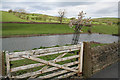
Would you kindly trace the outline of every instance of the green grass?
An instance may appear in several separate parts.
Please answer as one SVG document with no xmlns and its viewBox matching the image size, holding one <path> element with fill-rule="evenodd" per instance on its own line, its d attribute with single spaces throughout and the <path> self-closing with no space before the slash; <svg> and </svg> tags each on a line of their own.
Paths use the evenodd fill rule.
<svg viewBox="0 0 120 80">
<path fill-rule="evenodd" d="M 91 43 L 91 47 L 93 48 L 94 47 L 107 45 L 108 44 L 101 44 Z"/>
<path fill-rule="evenodd" d="M 93 33 L 97 33 L 110 34 L 118 34 L 118 25 L 95 25 L 91 27 L 92 34 Z M 83 27 L 82 30 L 87 33 L 89 31 L 87 30 L 91 28 L 88 27 Z"/>
<path fill-rule="evenodd" d="M 28 13 L 23 15 L 21 15 L 21 18 L 17 16 L 19 14 L 17 13 L 10 13 L 6 11 L 0 11 L 2 14 L 2 22 L 29 22 L 27 21 L 31 22 L 29 21 L 36 22 L 55 22 L 59 23 L 61 21 L 58 20 L 59 18 L 55 16 L 53 16 L 42 14 L 35 14 L 33 15 L 32 13 Z M 70 19 L 67 18 L 63 18 L 63 23 L 68 23 Z M 41 20 L 37 19 L 36 21 L 36 17 L 41 17 L 42 19 Z M 27 17 L 29 17 L 28 21 L 27 19 L 26 21 Z M 21 19 L 22 18 L 24 19 Z M 34 18 L 34 19 L 33 20 L 33 18 Z M 45 20 L 44 21 L 44 19 L 45 19 Z M 50 19 L 51 19 L 51 20 L 50 21 Z"/>
<path fill-rule="evenodd" d="M 118 18 L 111 18 L 107 17 L 109 18 L 105 17 L 107 18 L 103 17 L 105 18 L 96 18 L 92 19 L 93 21 L 101 23 L 106 22 L 104 23 L 111 22 L 112 22 L 116 24 L 117 22 L 118 24 Z"/>
<path fill-rule="evenodd" d="M 3 33 L 2 31 L 3 35 L 3 36 L 14 35 L 20 35 L 35 34 L 48 34 L 63 33 L 73 33 L 74 32 L 72 28 L 71 30 L 68 25 L 64 24 L 60 25 L 62 24 L 14 24 L 8 23 L 10 24 L 7 23 L 5 23 L 1 26 L 3 26 L 2 29 Z"/>
<path fill-rule="evenodd" d="M 5 23 L 1 25 L 3 26 L 2 29 L 2 34 L 3 36 L 18 35 L 24 35 L 39 34 L 50 34 L 65 33 L 73 33 L 74 31 L 73 29 L 69 28 L 70 27 L 66 24 L 25 24 L 9 23 Z M 95 25 L 91 27 L 91 28 L 92 33 L 96 33 L 111 34 L 118 34 L 118 26 L 116 25 Z M 87 33 L 88 31 L 89 28 L 90 30 L 90 27 L 83 27 L 82 29 L 83 33 Z"/>
<path fill-rule="evenodd" d="M 0 12 L 2 12 L 2 22 L 26 22 L 30 21 L 35 22 L 58 22 L 59 24 L 59 17 L 53 16 L 42 14 L 37 14 L 35 13 L 36 14 L 30 13 L 28 13 L 20 16 L 22 17 L 20 19 L 17 15 L 19 14 L 15 13 L 15 15 L 12 11 L 12 13 L 8 13 L 7 11 L 1 11 Z M 109 22 L 113 22 L 115 24 L 119 23 L 118 22 L 118 18 L 93 18 L 92 21 L 93 21 L 92 24 L 100 24 Z M 70 18 L 63 18 L 63 23 L 68 23 L 70 20 Z M 29 17 L 28 21 L 27 19 L 26 21 L 27 17 Z M 42 18 L 40 19 L 35 19 L 37 18 Z M 24 19 L 21 19 L 22 18 Z"/>
<path fill-rule="evenodd" d="M 0 11 L 1 12 L 2 12 L 2 22 L 27 22 L 27 20 L 21 19 L 20 18 L 16 16 L 11 13 L 5 12 L 4 11 Z"/>
</svg>

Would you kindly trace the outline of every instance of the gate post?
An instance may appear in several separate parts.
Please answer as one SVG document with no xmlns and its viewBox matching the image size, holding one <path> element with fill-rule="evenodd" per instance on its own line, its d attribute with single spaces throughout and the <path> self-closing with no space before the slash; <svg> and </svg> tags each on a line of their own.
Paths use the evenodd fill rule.
<svg viewBox="0 0 120 80">
<path fill-rule="evenodd" d="M 79 61 L 78 68 L 78 76 L 81 76 L 83 65 L 83 45 L 84 47 L 83 42 L 79 45 L 81 45 L 81 47 L 79 51 L 79 52 L 78 56 L 79 54 L 78 63 Z"/>
<path fill-rule="evenodd" d="M 0 80 L 2 76 L 2 52 L 0 50 Z"/>
<path fill-rule="evenodd" d="M 0 77 L 6 76 L 5 75 L 5 57 L 4 59 L 5 55 L 4 57 L 4 52 L 0 51 Z"/>
<path fill-rule="evenodd" d="M 91 54 L 90 43 L 88 42 L 82 42 L 84 43 L 83 56 L 83 76 L 84 78 L 88 78 L 91 77 L 92 73 L 92 67 Z"/>
</svg>

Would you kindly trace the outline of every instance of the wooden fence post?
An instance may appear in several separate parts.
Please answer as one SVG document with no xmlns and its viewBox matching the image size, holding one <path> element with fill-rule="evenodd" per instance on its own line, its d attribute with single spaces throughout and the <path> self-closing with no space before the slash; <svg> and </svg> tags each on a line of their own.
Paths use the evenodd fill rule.
<svg viewBox="0 0 120 80">
<path fill-rule="evenodd" d="M 9 52 L 7 50 L 5 54 L 6 54 L 6 61 L 7 71 L 7 75 L 10 79 L 11 78 L 10 65 Z"/>
<path fill-rule="evenodd" d="M 2 52 L 0 52 L 0 77 L 2 77 Z"/>
<path fill-rule="evenodd" d="M 5 54 L 6 53 L 2 52 L 2 76 L 5 76 Z"/>
<path fill-rule="evenodd" d="M 83 65 L 83 47 L 84 47 L 83 43 L 81 43 L 81 47 L 78 55 L 79 55 L 78 62 L 79 62 L 78 67 L 78 76 L 81 76 Z"/>
<path fill-rule="evenodd" d="M 83 56 L 83 76 L 84 78 L 88 78 L 91 77 L 92 73 L 92 66 L 91 55 L 90 51 L 91 53 L 90 44 L 89 42 L 84 42 Z"/>
<path fill-rule="evenodd" d="M 5 57 L 4 59 L 5 55 L 4 57 L 4 52 L 0 51 L 0 74 L 1 76 L 5 76 Z"/>
</svg>

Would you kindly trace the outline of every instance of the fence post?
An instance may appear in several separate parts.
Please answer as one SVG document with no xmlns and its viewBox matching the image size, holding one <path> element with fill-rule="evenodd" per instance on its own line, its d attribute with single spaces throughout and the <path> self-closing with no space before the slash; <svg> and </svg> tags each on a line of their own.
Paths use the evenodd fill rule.
<svg viewBox="0 0 120 80">
<path fill-rule="evenodd" d="M 0 52 L 0 79 L 2 76 L 2 52 Z"/>
<path fill-rule="evenodd" d="M 79 44 L 81 45 L 79 52 L 79 56 L 78 61 L 79 62 L 78 67 L 78 76 L 81 76 L 83 65 L 83 43 Z"/>
<path fill-rule="evenodd" d="M 90 51 L 91 53 L 90 44 L 89 42 L 84 42 L 83 56 L 83 76 L 84 78 L 88 78 L 91 77 L 92 73 L 92 66 L 91 55 Z"/>
<path fill-rule="evenodd" d="M 4 59 L 5 55 L 4 57 L 4 52 L 0 51 L 0 74 L 1 78 L 3 76 L 5 76 L 5 57 Z"/>
<path fill-rule="evenodd" d="M 7 50 L 5 54 L 6 54 L 6 61 L 7 71 L 7 75 L 10 79 L 11 77 L 10 68 L 10 64 L 9 53 Z"/>
</svg>

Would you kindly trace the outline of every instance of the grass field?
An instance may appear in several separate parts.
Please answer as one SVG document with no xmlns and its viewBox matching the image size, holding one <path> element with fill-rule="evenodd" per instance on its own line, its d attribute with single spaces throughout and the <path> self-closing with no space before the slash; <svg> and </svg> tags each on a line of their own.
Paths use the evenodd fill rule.
<svg viewBox="0 0 120 80">
<path fill-rule="evenodd" d="M 113 22 L 115 24 L 119 23 L 118 22 L 118 18 L 93 18 L 95 19 L 91 19 L 95 22 L 102 23 Z"/>
<path fill-rule="evenodd" d="M 34 35 L 41 34 L 51 34 L 66 33 L 72 33 L 75 31 L 72 29 L 68 27 L 70 26 L 63 24 L 25 24 L 9 23 L 5 23 L 3 24 L 2 25 L 2 32 L 3 34 L 1 35 L 5 36 L 18 35 L 31 35 L 36 34 Z M 118 34 L 118 26 L 116 24 L 110 25 L 109 25 L 106 23 L 102 23 L 103 22 L 108 21 L 117 22 L 118 19 L 116 18 L 100 18 L 96 19 L 92 19 L 96 21 L 91 23 L 93 24 L 97 24 L 98 25 L 93 25 L 91 28 L 91 32 L 92 30 L 92 33 L 96 33 L 111 34 Z M 5 11 L 1 11 L 0 12 L 2 12 L 2 22 L 28 22 L 27 20 L 19 18 L 18 16 L 13 15 L 13 13 L 9 13 Z M 25 14 L 30 17 L 30 18 L 38 16 L 40 17 L 47 16 L 47 19 L 51 18 L 51 22 L 53 18 L 54 19 L 57 21 L 59 20 L 56 19 L 57 17 L 45 15 L 39 14 L 33 14 L 35 15 L 28 13 L 30 14 Z M 82 29 L 83 33 L 87 33 L 88 31 L 88 29 L 90 29 L 89 27 L 83 27 Z M 34 20 L 32 21 L 39 22 L 45 22 L 41 20 L 42 21 L 38 20 Z M 69 19 L 66 18 L 65 20 L 68 22 L 69 22 Z M 49 20 L 46 20 L 46 22 L 49 22 Z M 98 23 L 101 22 L 102 24 Z M 31 18 L 30 20 L 32 20 Z"/>
<path fill-rule="evenodd" d="M 21 19 L 11 13 L 6 12 L 2 12 L 2 22 L 27 22 L 27 20 Z"/>
<path fill-rule="evenodd" d="M 98 33 L 109 34 L 118 34 L 118 25 L 93 25 L 91 28 L 91 31 L 94 33 Z M 85 32 L 89 31 L 87 30 L 90 29 L 89 27 L 84 27 L 81 29 Z"/>
<path fill-rule="evenodd" d="M 1 14 L 2 12 L 2 22 L 31 22 L 29 21 L 36 22 L 59 22 L 57 23 L 61 22 L 58 20 L 59 18 L 55 16 L 52 16 L 40 14 L 36 14 L 28 13 L 24 15 L 23 14 L 21 18 L 17 16 L 18 15 L 20 15 L 16 13 L 16 15 L 14 13 L 10 13 L 6 11 L 0 11 Z M 69 19 L 67 18 L 63 18 L 63 23 L 68 22 L 69 22 Z M 28 20 L 25 18 L 29 17 L 29 19 Z M 22 18 L 24 19 L 21 19 Z M 37 19 L 36 20 L 36 18 L 37 18 Z M 38 18 L 39 18 L 39 19 L 38 20 Z"/>
<path fill-rule="evenodd" d="M 58 22 L 59 24 L 59 17 L 53 16 L 42 14 L 28 13 L 27 13 L 23 15 L 21 15 L 21 18 L 17 16 L 21 14 L 16 13 L 12 13 L 14 12 L 10 13 L 6 11 L 1 11 L 0 12 L 2 12 L 2 22 L 26 22 L 30 21 L 35 22 Z M 118 18 L 93 18 L 92 21 L 93 21 L 92 24 L 107 24 L 107 22 L 111 22 L 115 24 L 119 23 L 118 22 Z M 68 23 L 70 20 L 70 18 L 63 18 L 63 23 Z M 29 17 L 29 19 L 26 18 Z"/>
<path fill-rule="evenodd" d="M 64 25 L 58 24 L 12 24 L 8 23 L 10 24 L 7 23 L 6 25 L 6 23 L 1 26 L 3 26 L 2 30 L 3 36 L 14 35 L 20 35 L 35 34 L 48 34 L 63 33 L 73 33 L 74 31 L 67 26 L 69 25 L 62 24 Z"/>
<path fill-rule="evenodd" d="M 3 26 L 2 29 L 3 36 L 18 35 L 25 35 L 40 34 L 50 34 L 65 33 L 73 33 L 74 31 L 73 29 L 69 28 L 70 27 L 66 24 L 25 24 L 9 23 L 3 23 L 2 26 Z M 118 34 L 118 26 L 116 25 L 95 25 L 91 27 L 91 29 L 92 32 L 95 33 L 112 34 Z M 88 31 L 88 29 L 90 29 L 89 27 L 83 27 L 82 29 L 83 33 L 87 33 Z"/>
</svg>

